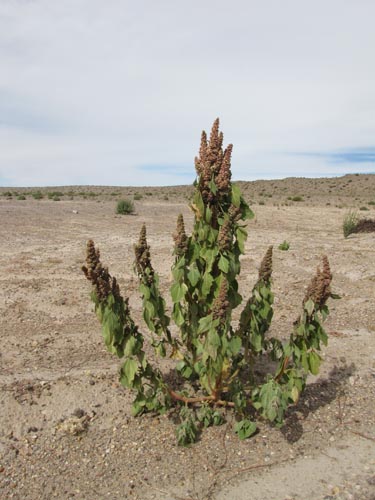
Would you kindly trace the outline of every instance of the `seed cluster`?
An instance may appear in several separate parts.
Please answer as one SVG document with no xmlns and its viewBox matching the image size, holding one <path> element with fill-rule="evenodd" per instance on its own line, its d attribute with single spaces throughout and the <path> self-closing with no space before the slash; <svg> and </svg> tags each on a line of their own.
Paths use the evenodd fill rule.
<svg viewBox="0 0 375 500">
<path fill-rule="evenodd" d="M 323 256 L 323 267 L 321 271 L 318 266 L 316 274 L 312 279 L 310 284 L 308 287 L 303 301 L 303 305 L 310 299 L 321 308 L 323 307 L 328 299 L 331 295 L 331 288 L 332 274 L 330 270 L 329 262 L 327 256 Z"/>
<path fill-rule="evenodd" d="M 182 213 L 178 215 L 176 231 L 173 236 L 175 244 L 175 255 L 179 256 L 183 256 L 186 252 L 188 248 L 188 238 L 186 234 L 183 216 Z"/>
<path fill-rule="evenodd" d="M 268 284 L 270 281 L 272 273 L 272 264 L 273 246 L 270 246 L 267 250 L 265 255 L 262 260 L 259 271 L 258 278 L 259 281 L 262 281 Z"/>
<path fill-rule="evenodd" d="M 135 255 L 135 267 L 137 272 L 140 277 L 144 277 L 147 276 L 147 281 L 152 282 L 154 274 L 154 271 L 151 263 L 150 248 L 147 243 L 146 232 L 146 227 L 143 223 L 141 230 L 138 242 L 134 247 Z"/>
<path fill-rule="evenodd" d="M 87 243 L 86 256 L 86 266 L 82 266 L 82 270 L 88 280 L 92 283 L 97 297 L 100 302 L 105 302 L 110 294 L 111 294 L 118 298 L 121 296 L 118 284 L 116 278 L 110 275 L 107 268 L 103 266 L 100 260 L 100 253 L 99 249 L 96 249 L 93 240 L 89 240 Z"/>
<path fill-rule="evenodd" d="M 221 284 L 218 296 L 216 298 L 213 304 L 212 310 L 213 314 L 213 319 L 219 319 L 221 324 L 224 324 L 230 305 L 228 298 L 228 283 L 226 279 L 224 279 Z"/>
<path fill-rule="evenodd" d="M 224 152 L 222 147 L 223 141 L 223 133 L 219 131 L 219 119 L 217 118 L 212 127 L 209 141 L 207 141 L 207 136 L 205 131 L 202 132 L 199 156 L 195 158 L 195 166 L 198 177 L 198 187 L 201 193 L 204 202 L 213 205 L 219 200 L 228 194 L 230 190 L 231 170 L 230 171 L 231 163 L 232 144 L 228 145 Z M 216 194 L 210 189 L 210 184 L 213 179 L 217 189 Z"/>
</svg>

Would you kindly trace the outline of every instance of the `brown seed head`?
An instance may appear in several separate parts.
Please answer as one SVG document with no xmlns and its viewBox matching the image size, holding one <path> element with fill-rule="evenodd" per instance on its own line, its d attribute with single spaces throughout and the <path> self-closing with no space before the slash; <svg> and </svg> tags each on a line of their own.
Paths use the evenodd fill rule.
<svg viewBox="0 0 375 500">
<path fill-rule="evenodd" d="M 212 313 L 213 311 L 213 319 L 220 319 L 220 324 L 224 324 L 230 305 L 228 298 L 228 283 L 226 279 L 224 279 L 221 284 L 220 288 L 219 293 L 213 304 Z"/>
<path fill-rule="evenodd" d="M 267 250 L 262 260 L 259 271 L 258 277 L 258 281 L 262 281 L 266 283 L 270 281 L 272 273 L 272 264 L 273 246 L 270 246 Z"/>
<path fill-rule="evenodd" d="M 331 295 L 331 287 L 332 275 L 330 269 L 329 262 L 327 256 L 323 256 L 323 267 L 322 272 L 318 266 L 316 274 L 312 279 L 308 287 L 303 301 L 303 305 L 310 299 L 321 309 L 325 304 L 328 299 Z"/>
<path fill-rule="evenodd" d="M 216 183 L 217 187 L 221 194 L 227 194 L 229 190 L 231 178 L 231 157 L 233 146 L 232 144 L 229 144 L 227 148 L 225 149 L 217 177 L 216 178 Z"/>
<path fill-rule="evenodd" d="M 177 226 L 176 231 L 173 236 L 175 244 L 175 253 L 177 256 L 181 256 L 185 254 L 187 250 L 188 246 L 188 238 L 186 234 L 185 229 L 183 215 L 179 214 L 177 221 Z"/>
<path fill-rule="evenodd" d="M 233 238 L 232 233 L 232 225 L 230 220 L 226 219 L 220 228 L 218 238 L 218 244 L 219 248 L 221 251 L 230 249 Z"/>
<path fill-rule="evenodd" d="M 96 249 L 93 241 L 89 240 L 87 243 L 86 258 L 86 266 L 82 266 L 82 270 L 87 278 L 92 284 L 99 301 L 105 301 L 108 297 L 110 293 L 114 293 L 115 296 L 120 297 L 120 291 L 115 278 L 111 277 L 106 267 L 103 267 L 100 261 L 100 254 L 99 249 Z"/>
<path fill-rule="evenodd" d="M 146 272 L 147 268 L 149 271 L 149 276 L 152 278 L 154 271 L 151 264 L 150 249 L 147 243 L 146 232 L 146 227 L 143 223 L 141 230 L 138 243 L 134 246 L 135 256 L 135 267 L 137 272 L 139 276 L 143 276 Z"/>
</svg>

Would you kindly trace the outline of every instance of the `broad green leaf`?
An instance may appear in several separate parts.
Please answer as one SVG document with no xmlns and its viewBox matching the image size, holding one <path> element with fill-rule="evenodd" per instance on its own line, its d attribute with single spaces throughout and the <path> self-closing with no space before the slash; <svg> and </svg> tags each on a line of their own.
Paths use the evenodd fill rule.
<svg viewBox="0 0 375 500">
<path fill-rule="evenodd" d="M 256 423 L 251 421 L 248 419 L 243 419 L 235 424 L 234 429 L 240 440 L 243 440 L 248 438 L 256 432 L 257 428 Z"/>
<path fill-rule="evenodd" d="M 200 334 L 206 332 L 210 329 L 212 322 L 212 314 L 211 314 L 207 316 L 199 319 L 199 323 L 198 332 L 196 333 Z"/>
<path fill-rule="evenodd" d="M 304 307 L 309 316 L 311 316 L 314 310 L 315 306 L 314 301 L 310 299 L 305 303 Z"/>
<path fill-rule="evenodd" d="M 321 361 L 321 359 L 319 355 L 314 351 L 311 351 L 308 358 L 310 371 L 313 375 L 317 375 L 319 373 L 319 369 Z"/>
<path fill-rule="evenodd" d="M 171 288 L 171 294 L 172 300 L 174 303 L 179 302 L 183 299 L 187 291 L 187 287 L 183 282 L 182 284 L 178 283 L 174 283 Z"/>
<path fill-rule="evenodd" d="M 229 261 L 225 256 L 221 255 L 219 260 L 218 265 L 219 268 L 223 273 L 227 274 L 229 270 Z"/>
<path fill-rule="evenodd" d="M 242 254 L 245 252 L 245 244 L 247 237 L 247 231 L 243 228 L 242 227 L 238 227 L 236 231 L 236 237 L 238 244 L 239 249 Z"/>
<path fill-rule="evenodd" d="M 195 287 L 199 281 L 200 277 L 201 277 L 199 272 L 197 268 L 196 267 L 192 267 L 189 272 L 187 276 L 192 286 Z"/>
<path fill-rule="evenodd" d="M 134 359 L 130 358 L 126 360 L 122 366 L 120 379 L 121 383 L 127 387 L 132 387 L 134 379 L 138 369 L 138 364 Z"/>
<path fill-rule="evenodd" d="M 241 338 L 239 337 L 232 337 L 229 343 L 229 348 L 233 356 L 237 355 L 240 351 L 242 346 Z"/>
<path fill-rule="evenodd" d="M 290 396 L 293 402 L 296 404 L 299 398 L 299 392 L 296 386 L 294 386 L 291 391 Z"/>
<path fill-rule="evenodd" d="M 185 320 L 185 319 L 180 306 L 179 303 L 175 303 L 173 307 L 173 313 L 172 315 L 173 319 L 177 326 L 181 327 L 184 324 Z"/>
<path fill-rule="evenodd" d="M 144 298 L 148 300 L 149 299 L 151 294 L 150 289 L 149 287 L 142 283 L 141 283 L 139 288 L 140 290 L 140 292 Z"/>
<path fill-rule="evenodd" d="M 213 282 L 213 278 L 211 274 L 207 272 L 206 272 L 203 278 L 203 280 L 201 292 L 203 297 L 207 297 L 209 294 L 210 293 Z"/>
<path fill-rule="evenodd" d="M 130 356 L 134 354 L 137 348 L 137 341 L 135 337 L 134 336 L 130 336 L 126 343 L 124 354 L 126 356 Z"/>
</svg>

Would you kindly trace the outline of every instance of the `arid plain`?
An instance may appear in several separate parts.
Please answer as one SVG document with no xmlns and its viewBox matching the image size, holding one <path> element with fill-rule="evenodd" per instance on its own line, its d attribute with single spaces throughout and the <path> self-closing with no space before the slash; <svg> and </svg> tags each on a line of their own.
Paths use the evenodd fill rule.
<svg viewBox="0 0 375 500">
<path fill-rule="evenodd" d="M 328 256 L 333 274 L 333 289 L 342 299 L 328 302 L 331 313 L 326 323 L 330 343 L 323 351 L 324 362 L 319 376 L 309 378 L 308 388 L 296 406 L 289 409 L 284 428 L 278 429 L 261 421 L 257 436 L 241 442 L 232 432 L 233 421 L 229 411 L 225 425 L 207 429 L 196 444 L 185 449 L 176 445 L 173 415 L 130 417 L 131 394 L 118 383 L 119 360 L 107 353 L 89 295 L 91 289 L 82 272 L 86 241 L 91 237 L 100 248 L 102 260 L 119 280 L 122 292 L 129 297 L 133 316 L 141 323 L 142 314 L 136 277 L 133 271 L 133 251 L 142 223 L 146 223 L 153 264 L 160 277 L 161 289 L 167 299 L 171 280 L 173 233 L 178 213 L 183 213 L 189 230 L 194 217 L 188 206 L 192 187 L 146 188 L 96 187 L 32 188 L 0 188 L 0 497 L 19 499 L 189 499 L 316 500 L 320 499 L 375 500 L 375 233 L 354 234 L 345 239 L 341 228 L 347 211 L 356 209 L 361 216 L 375 218 L 375 175 L 352 175 L 327 179 L 292 179 L 239 183 L 256 216 L 248 225 L 249 234 L 240 279 L 241 294 L 246 298 L 255 282 L 260 261 L 268 245 L 274 245 L 273 290 L 275 294 L 275 313 L 271 334 L 286 339 L 300 310 L 303 294 L 323 255 Z M 125 198 L 134 200 L 135 214 L 124 216 L 115 214 L 116 201 Z M 284 240 L 291 245 L 288 251 L 277 249 Z"/>
</svg>

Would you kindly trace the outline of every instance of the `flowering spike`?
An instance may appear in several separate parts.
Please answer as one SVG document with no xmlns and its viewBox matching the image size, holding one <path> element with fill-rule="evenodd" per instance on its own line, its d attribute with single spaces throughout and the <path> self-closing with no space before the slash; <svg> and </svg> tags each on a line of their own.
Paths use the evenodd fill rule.
<svg viewBox="0 0 375 500">
<path fill-rule="evenodd" d="M 258 276 L 258 280 L 267 283 L 270 281 L 272 273 L 272 262 L 273 246 L 270 246 L 267 250 L 265 255 L 261 263 Z"/>
<path fill-rule="evenodd" d="M 179 213 L 177 221 L 177 226 L 175 234 L 173 236 L 175 243 L 175 255 L 180 256 L 184 255 L 187 250 L 188 246 L 188 239 L 185 230 L 183 215 Z"/>
<path fill-rule="evenodd" d="M 146 227 L 144 223 L 141 229 L 139 238 L 138 243 L 134 246 L 135 256 L 135 267 L 137 272 L 140 277 L 145 274 L 147 269 L 149 275 L 152 276 L 154 272 L 151 263 L 150 248 L 147 243 L 146 232 Z"/>
<path fill-rule="evenodd" d="M 303 301 L 303 305 L 310 299 L 321 308 L 324 306 L 327 300 L 331 295 L 331 290 L 330 286 L 332 279 L 332 275 L 330 269 L 329 262 L 327 256 L 323 256 L 323 268 L 322 272 L 318 266 L 316 274 L 312 279 L 308 287 Z"/>
</svg>

